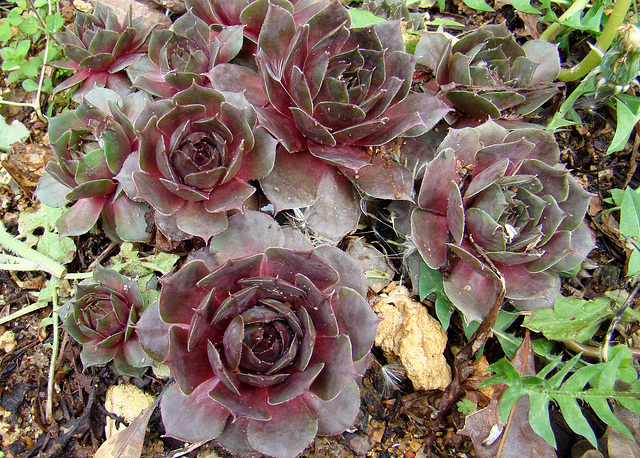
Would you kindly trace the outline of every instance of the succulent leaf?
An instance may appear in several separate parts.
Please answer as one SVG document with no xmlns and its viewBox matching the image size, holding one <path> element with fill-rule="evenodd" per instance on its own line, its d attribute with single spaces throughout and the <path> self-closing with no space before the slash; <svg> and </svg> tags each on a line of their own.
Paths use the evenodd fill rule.
<svg viewBox="0 0 640 458">
<path fill-rule="evenodd" d="M 318 431 L 335 434 L 352 425 L 359 407 L 359 393 L 354 381 L 357 374 L 353 362 L 364 359 L 371 348 L 379 321 L 361 294 L 366 291 L 365 277 L 358 263 L 333 247 L 304 251 L 284 248 L 285 237 L 276 221 L 262 213 L 247 211 L 230 217 L 228 229 L 212 238 L 211 249 L 214 259 L 189 261 L 178 271 L 163 280 L 159 308 L 151 307 L 140 319 L 141 344 L 151 355 L 164 357 L 179 385 L 162 404 L 162 414 L 168 435 L 183 440 L 202 440 L 214 438 L 232 452 L 259 452 L 275 456 L 294 457 L 313 440 Z M 193 406 L 205 429 L 195 430 L 190 422 L 184 422 L 184 405 Z M 337 416 L 331 407 L 345 407 Z M 202 398 L 206 391 L 210 400 Z"/>
</svg>

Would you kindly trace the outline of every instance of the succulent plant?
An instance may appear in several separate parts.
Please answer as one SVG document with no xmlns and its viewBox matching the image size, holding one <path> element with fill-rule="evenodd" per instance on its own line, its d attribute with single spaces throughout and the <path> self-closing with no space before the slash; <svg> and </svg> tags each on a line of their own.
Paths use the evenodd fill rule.
<svg viewBox="0 0 640 458">
<path fill-rule="evenodd" d="M 149 121 L 140 128 L 140 149 L 124 165 L 118 177 L 129 197 L 137 201 L 145 201 L 153 208 L 155 224 L 165 236 L 172 240 L 183 240 L 196 236 L 206 240 L 227 228 L 227 212 L 242 211 L 244 203 L 256 190 L 248 181 L 265 177 L 273 166 L 276 141 L 263 128 L 257 128 L 253 110 L 241 94 L 223 94 L 213 89 L 199 86 L 194 83 L 189 88 L 176 94 L 170 99 L 157 101 L 148 110 Z"/>
<path fill-rule="evenodd" d="M 412 200 L 413 178 L 394 150 L 377 148 L 401 135 L 414 136 L 425 132 L 436 124 L 449 110 L 440 100 L 430 94 L 410 94 L 415 58 L 405 52 L 399 21 L 381 22 L 369 27 L 349 29 L 350 21 L 349 11 L 338 2 L 320 2 L 294 15 L 284 8 L 270 4 L 258 41 L 259 49 L 256 55 L 260 75 L 270 104 L 256 109 L 259 120 L 282 144 L 272 174 L 260 184 L 277 211 L 299 207 L 301 202 L 313 202 L 327 174 L 340 175 L 332 186 L 334 193 L 329 201 L 344 202 L 340 207 L 347 208 L 356 197 L 352 187 L 342 182 L 347 178 L 365 194 L 376 198 Z M 322 221 L 348 219 L 353 227 L 357 221 L 357 216 L 314 211 Z M 333 233 L 333 239 L 342 237 L 349 229 Z M 290 179 L 292 169 L 299 171 Z"/>
<path fill-rule="evenodd" d="M 362 371 L 375 336 L 378 320 L 363 296 L 366 292 L 366 281 L 360 264 L 339 249 L 327 245 L 314 249 L 303 237 L 294 238 L 266 214 L 248 210 L 229 219 L 229 229 L 210 240 L 213 258 L 200 255 L 189 261 L 176 273 L 163 279 L 159 306 L 150 307 L 141 319 L 138 327 L 144 349 L 157 360 L 165 360 L 178 384 L 168 388 L 161 402 L 162 415 L 167 435 L 186 441 L 217 439 L 222 446 L 237 455 L 259 452 L 271 456 L 292 457 L 301 452 L 316 436 L 337 434 L 352 426 L 359 409 L 359 390 L 355 381 L 358 371 Z"/>
<path fill-rule="evenodd" d="M 411 10 L 417 10 L 415 1 L 409 2 L 406 0 L 364 0 L 361 7 L 363 10 L 368 11 L 377 16 L 392 19 L 402 20 L 406 22 L 407 28 L 415 31 L 419 31 L 425 28 L 425 19 L 427 19 L 427 14 Z"/>
<path fill-rule="evenodd" d="M 135 86 L 161 98 L 170 97 L 182 90 L 188 89 L 193 82 L 203 86 L 210 85 L 207 74 L 216 64 L 228 62 L 236 56 L 242 47 L 243 41 L 243 27 L 239 25 L 226 27 L 216 26 L 211 27 L 189 11 L 175 21 L 171 30 L 158 29 L 153 31 L 150 38 L 148 55 L 146 55 L 127 68 L 127 72 Z"/>
<path fill-rule="evenodd" d="M 112 90 L 96 87 L 86 94 L 82 103 L 74 110 L 68 110 L 52 118 L 49 125 L 49 140 L 58 160 L 47 163 L 46 173 L 39 181 L 36 194 L 41 201 L 50 206 L 61 206 L 73 201 L 73 207 L 56 223 L 60 235 L 80 235 L 89 231 L 99 218 L 106 234 L 114 241 L 148 241 L 144 216 L 149 209 L 146 204 L 134 202 L 125 195 L 115 179 L 127 157 L 137 149 L 138 141 L 133 126 L 141 113 L 151 101 L 149 96 L 140 91 L 122 99 Z"/>
<path fill-rule="evenodd" d="M 119 374 L 140 377 L 144 374 L 151 361 L 142 348 L 136 331 L 135 326 L 145 307 L 144 299 L 136 282 L 112 270 L 99 266 L 94 270 L 93 279 L 87 279 L 78 284 L 75 298 L 62 306 L 59 311 L 65 330 L 78 342 L 82 345 L 81 359 L 84 367 L 106 364 L 112 361 L 115 369 Z"/>
<path fill-rule="evenodd" d="M 584 259 L 594 246 L 593 235 L 583 221 L 591 196 L 559 161 L 559 148 L 551 133 L 534 128 L 522 129 L 510 132 L 491 121 L 476 128 L 452 129 L 438 149 L 438 154 L 426 167 L 417 203 L 411 215 L 411 238 L 429 268 L 445 270 L 445 293 L 468 320 L 482 319 L 497 298 L 500 290 L 499 278 L 490 264 L 503 276 L 506 287 L 506 298 L 521 310 L 535 310 L 552 307 L 560 287 L 559 274 L 575 274 Z"/>
<path fill-rule="evenodd" d="M 247 37 L 255 43 L 256 42 L 266 15 L 269 4 L 276 4 L 293 12 L 295 7 L 302 9 L 314 2 L 313 0 L 185 0 L 185 6 L 189 9 L 198 17 L 208 24 L 219 24 L 225 26 L 232 26 L 239 25 L 244 26 L 244 32 Z"/>
<path fill-rule="evenodd" d="M 435 91 L 444 90 L 447 99 L 453 106 L 470 117 L 482 119 L 500 117 L 503 110 L 511 109 L 518 116 L 529 115 L 557 93 L 558 89 L 552 85 L 540 86 L 540 83 L 552 83 L 560 72 L 560 63 L 557 46 L 541 40 L 531 40 L 520 46 L 504 24 L 496 25 L 486 25 L 472 31 L 458 39 L 446 33 L 438 32 L 423 32 L 415 50 L 419 70 L 427 69 L 433 76 L 422 85 L 425 89 Z"/>
<path fill-rule="evenodd" d="M 56 86 L 54 93 L 79 85 L 73 96 L 74 100 L 80 102 L 82 98 L 93 86 L 106 87 L 124 95 L 131 92 L 131 83 L 123 70 L 147 51 L 147 42 L 151 29 L 146 26 L 140 17 L 133 21 L 129 12 L 122 24 L 112 9 L 98 2 L 95 7 L 93 14 L 77 12 L 72 29 L 68 27 L 55 36 L 60 43 L 65 55 L 71 61 L 59 61 L 50 63 L 57 67 L 75 71 L 74 75 Z"/>
</svg>

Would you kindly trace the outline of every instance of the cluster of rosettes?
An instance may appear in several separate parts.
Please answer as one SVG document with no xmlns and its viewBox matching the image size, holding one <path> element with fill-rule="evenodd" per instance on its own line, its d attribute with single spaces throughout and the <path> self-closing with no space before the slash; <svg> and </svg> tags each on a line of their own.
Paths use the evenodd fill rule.
<svg viewBox="0 0 640 458">
<path fill-rule="evenodd" d="M 383 22 L 364 28 L 352 28 L 349 11 L 338 2 L 240 1 L 227 2 L 196 0 L 185 2 L 190 11 L 174 22 L 170 30 L 147 30 L 128 15 L 121 24 L 110 9 L 100 5 L 93 14 L 79 13 L 75 25 L 58 36 L 73 64 L 59 64 L 78 71 L 59 88 L 81 84 L 76 93 L 81 107 L 56 122 L 53 141 L 59 165 L 50 167 L 42 185 L 56 190 L 47 203 L 77 202 L 75 214 L 88 210 L 84 218 L 67 217 L 58 224 L 61 232 L 75 235 L 86 232 L 99 218 L 112 240 L 147 241 L 154 226 L 172 241 L 198 237 L 206 241 L 226 228 L 229 215 L 256 204 L 249 201 L 258 186 L 277 212 L 307 207 L 313 215 L 309 225 L 321 237 L 336 242 L 355 227 L 360 215 L 360 196 L 409 200 L 413 199 L 413 176 L 397 155 L 377 154 L 372 147 L 383 145 L 399 136 L 416 136 L 428 132 L 450 109 L 434 95 L 410 93 L 416 58 L 406 53 L 399 21 Z M 136 230 L 125 229 L 127 220 Z"/>
<path fill-rule="evenodd" d="M 77 107 L 51 119 L 50 142 L 57 156 L 38 185 L 38 196 L 50 206 L 72 205 L 56 225 L 62 235 L 83 235 L 98 223 L 112 241 L 150 242 L 155 232 L 174 242 L 202 238 L 209 247 L 190 256 L 178 271 L 162 280 L 160 300 L 146 307 L 134 281 L 100 268 L 92 281 L 79 285 L 77 298 L 65 307 L 65 327 L 83 346 L 82 358 L 85 366 L 113 361 L 119 372 L 140 377 L 149 359 L 168 364 L 177 383 L 167 388 L 162 400 L 162 416 L 168 435 L 188 442 L 215 439 L 234 454 L 260 453 L 285 457 L 297 456 L 318 434 L 333 435 L 352 427 L 360 406 L 356 377 L 363 372 L 379 321 L 365 300 L 366 282 L 361 265 L 335 246 L 313 246 L 297 228 L 282 226 L 273 218 L 292 209 L 316 238 L 336 244 L 357 226 L 365 199 L 401 202 L 411 209 L 411 238 L 428 267 L 444 272 L 446 294 L 469 320 L 481 319 L 504 278 L 507 298 L 526 311 L 552 306 L 559 289 L 559 274 L 574 272 L 594 244 L 583 220 L 590 196 L 559 162 L 559 150 L 551 134 L 532 128 L 509 131 L 491 121 L 476 128 L 431 132 L 453 108 L 483 118 L 500 117 L 503 111 L 529 115 L 557 91 L 538 84 L 555 79 L 559 63 L 555 47 L 533 41 L 520 47 L 504 26 L 485 27 L 456 41 L 443 34 L 425 32 L 413 56 L 405 51 L 400 21 L 385 21 L 361 28 L 352 27 L 349 11 L 338 1 L 284 0 L 185 0 L 188 11 L 168 29 L 148 29 L 128 15 L 122 22 L 107 8 L 99 5 L 93 14 L 79 13 L 75 25 L 58 36 L 71 62 L 57 64 L 77 72 L 56 90 L 76 86 Z M 417 61 L 434 74 L 434 80 L 414 79 Z"/>
</svg>

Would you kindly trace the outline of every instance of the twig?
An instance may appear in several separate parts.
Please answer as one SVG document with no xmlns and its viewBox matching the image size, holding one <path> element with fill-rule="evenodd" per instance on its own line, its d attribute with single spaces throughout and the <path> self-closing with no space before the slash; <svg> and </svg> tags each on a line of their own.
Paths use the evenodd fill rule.
<svg viewBox="0 0 640 458">
<path fill-rule="evenodd" d="M 15 312 L 11 314 L 4 317 L 0 318 L 0 325 L 4 324 L 20 317 L 49 306 L 47 302 L 36 302 L 36 303 L 26 306 Z"/>
<path fill-rule="evenodd" d="M 94 270 L 115 248 L 119 246 L 120 245 L 114 242 L 111 242 L 109 246 L 104 250 L 103 250 L 97 258 L 88 266 L 87 271 L 88 272 L 90 272 Z"/>
<path fill-rule="evenodd" d="M 638 162 L 637 162 L 639 154 L 640 144 L 640 136 L 636 130 L 632 152 L 632 155 L 629 162 L 630 163 L 625 182 L 623 189 L 627 187 L 632 179 L 634 174 L 637 169 Z"/>
<path fill-rule="evenodd" d="M 634 301 L 636 297 L 640 291 L 640 283 L 639 281 L 625 302 L 616 312 L 616 314 L 611 321 L 609 328 L 605 337 L 604 343 L 602 349 L 602 357 L 603 361 L 608 362 L 608 353 L 611 340 L 612 339 L 614 330 L 621 320 L 623 315 L 625 311 Z"/>
<path fill-rule="evenodd" d="M 53 278 L 50 280 L 54 282 L 53 287 L 53 305 L 52 309 L 53 331 L 52 351 L 49 369 L 47 389 L 47 398 L 45 408 L 45 414 L 48 422 L 53 423 L 53 396 L 55 380 L 54 378 L 59 346 L 59 325 L 58 314 L 57 279 Z"/>
<path fill-rule="evenodd" d="M 504 279 L 502 275 L 480 247 L 478 247 L 470 236 L 470 241 L 476 250 L 498 278 L 500 285 L 500 291 L 488 314 L 484 318 L 480 325 L 465 346 L 455 355 L 453 368 L 452 381 L 447 387 L 438 405 L 438 412 L 434 420 L 432 431 L 439 427 L 448 411 L 459 398 L 463 395 L 465 390 L 462 388 L 462 384 L 469 376 L 473 372 L 469 370 L 471 358 L 487 341 L 492 336 L 498 313 L 503 303 L 506 292 L 506 288 Z M 427 438 L 424 450 L 427 451 L 431 450 L 436 435 L 432 433 Z"/>
<path fill-rule="evenodd" d="M 43 254 L 33 249 L 26 244 L 20 241 L 7 232 L 4 225 L 0 220 L 0 244 L 7 249 L 20 257 L 33 262 L 37 268 L 37 270 L 42 270 L 58 278 L 62 278 L 66 275 L 67 271 L 66 267 Z"/>
</svg>

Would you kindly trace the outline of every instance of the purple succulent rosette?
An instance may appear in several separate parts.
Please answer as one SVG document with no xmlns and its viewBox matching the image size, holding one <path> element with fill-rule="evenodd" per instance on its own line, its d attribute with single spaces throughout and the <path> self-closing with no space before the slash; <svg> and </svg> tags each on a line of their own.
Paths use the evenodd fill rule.
<svg viewBox="0 0 640 458">
<path fill-rule="evenodd" d="M 63 326 L 72 337 L 82 345 L 81 359 L 84 367 L 106 364 L 112 361 L 115 369 L 119 374 L 141 377 L 150 365 L 151 360 L 141 347 L 135 328 L 138 319 L 145 308 L 144 299 L 136 282 L 111 270 L 99 266 L 94 270 L 93 279 L 87 279 L 78 284 L 75 298 L 62 306 L 59 313 L 63 321 Z"/>
<path fill-rule="evenodd" d="M 155 222 L 160 231 L 171 240 L 183 240 L 193 237 L 200 237 L 206 241 L 227 228 L 228 212 L 242 211 L 244 203 L 256 190 L 248 181 L 266 177 L 273 166 L 276 142 L 266 130 L 257 127 L 253 110 L 241 94 L 224 94 L 213 89 L 199 86 L 194 83 L 191 87 L 174 95 L 171 99 L 157 101 L 148 111 L 149 121 L 140 130 L 140 153 L 130 157 L 118 177 L 128 195 L 134 200 L 147 202 L 153 209 Z"/>
<path fill-rule="evenodd" d="M 167 435 L 186 441 L 216 440 L 225 448 L 237 455 L 259 452 L 270 456 L 295 457 L 318 435 L 335 435 L 352 426 L 360 405 L 359 392 L 355 379 L 362 369 L 376 334 L 378 319 L 363 297 L 367 290 L 365 278 L 360 264 L 336 247 L 324 246 L 315 249 L 301 238 L 291 240 L 271 217 L 259 212 L 247 211 L 231 217 L 228 229 L 212 239 L 210 248 L 214 259 L 191 259 L 177 272 L 163 280 L 159 306 L 149 308 L 141 319 L 138 330 L 145 350 L 157 360 L 164 360 L 178 383 L 168 388 L 161 402 L 162 415 Z"/>
<path fill-rule="evenodd" d="M 244 33 L 247 38 L 255 43 L 258 39 L 259 34 L 267 12 L 269 4 L 275 4 L 288 10 L 293 13 L 294 9 L 298 10 L 303 9 L 313 3 L 313 0 L 200 0 L 185 0 L 185 6 L 206 23 L 210 25 L 217 24 L 225 26 L 243 26 Z"/>
<path fill-rule="evenodd" d="M 534 128 L 521 129 L 510 132 L 491 121 L 476 128 L 452 129 L 439 147 L 437 156 L 427 165 L 418 198 L 418 206 L 411 215 L 411 237 L 424 261 L 431 269 L 450 267 L 444 283 L 446 295 L 468 320 L 481 320 L 497 299 L 500 288 L 499 278 L 488 265 L 489 260 L 505 279 L 506 297 L 521 310 L 535 310 L 552 307 L 560 287 L 559 274 L 574 274 L 594 246 L 594 236 L 583 221 L 591 196 L 559 161 L 559 148 L 552 133 Z"/>
<path fill-rule="evenodd" d="M 80 102 L 85 94 L 95 86 L 111 89 L 124 96 L 131 92 L 131 83 L 123 69 L 147 53 L 147 43 L 151 29 L 145 25 L 141 18 L 132 20 L 130 13 L 121 23 L 112 9 L 98 2 L 95 7 L 93 14 L 77 12 L 73 27 L 55 35 L 61 45 L 65 55 L 71 61 L 57 61 L 50 64 L 56 67 L 74 71 L 74 75 L 64 81 L 55 88 L 54 93 L 79 85 L 73 96 L 74 100 Z"/>
<path fill-rule="evenodd" d="M 45 175 L 39 181 L 36 195 L 44 203 L 50 206 L 62 206 L 69 202 L 74 203 L 69 211 L 58 220 L 56 225 L 60 235 L 80 235 L 89 231 L 100 218 L 103 230 L 115 242 L 129 241 L 146 242 L 149 238 L 146 228 L 145 213 L 150 210 L 146 204 L 133 201 L 126 196 L 115 178 L 126 160 L 138 148 L 138 140 L 133 125 L 143 111 L 151 102 L 151 98 L 140 91 L 123 98 L 111 90 L 97 87 L 85 95 L 77 109 L 66 111 L 52 118 L 49 125 L 49 140 L 58 160 L 47 163 Z"/>
<path fill-rule="evenodd" d="M 449 103 L 468 116 L 477 119 L 500 118 L 502 110 L 511 110 L 520 117 L 529 115 L 560 91 L 555 86 L 540 84 L 554 82 L 560 72 L 560 59 L 556 45 L 540 40 L 531 40 L 520 46 L 505 24 L 483 26 L 464 35 L 459 39 L 443 32 L 424 32 L 416 46 L 417 68 L 431 71 L 433 78 L 422 86 L 435 92 L 443 90 Z"/>
<path fill-rule="evenodd" d="M 190 11 L 175 21 L 171 30 L 154 30 L 150 38 L 148 54 L 127 68 L 127 73 L 135 86 L 155 96 L 162 98 L 171 97 L 180 91 L 188 89 L 193 82 L 202 86 L 211 86 L 207 73 L 211 71 L 215 65 L 229 62 L 239 53 L 243 44 L 243 27 L 239 25 L 226 27 L 218 26 L 210 26 Z"/>
<path fill-rule="evenodd" d="M 401 135 L 416 136 L 429 131 L 449 110 L 445 104 L 431 94 L 410 94 L 415 58 L 406 53 L 399 21 L 383 22 L 364 28 L 350 28 L 350 14 L 339 2 L 320 2 L 294 14 L 276 5 L 270 5 L 258 40 L 259 47 L 256 58 L 262 83 L 270 103 L 256 109 L 259 120 L 281 143 L 273 173 L 261 182 L 266 195 L 278 210 L 296 208 L 300 201 L 307 202 L 321 194 L 318 190 L 325 177 L 320 171 L 333 175 L 334 190 L 345 177 L 366 195 L 378 198 L 411 200 L 413 196 L 413 177 L 395 151 L 369 148 L 383 145 Z M 353 199 L 354 190 L 341 183 L 344 192 L 331 199 L 343 203 Z M 295 176 L 284 184 L 292 166 L 297 170 L 315 170 L 308 178 Z"/>
</svg>

